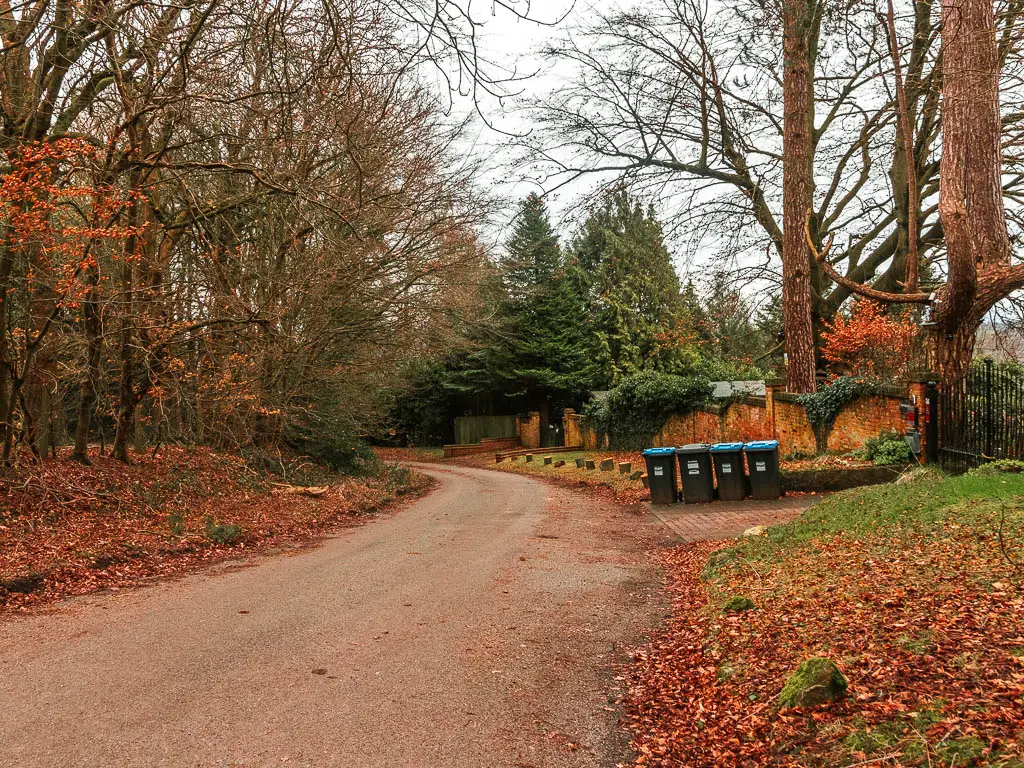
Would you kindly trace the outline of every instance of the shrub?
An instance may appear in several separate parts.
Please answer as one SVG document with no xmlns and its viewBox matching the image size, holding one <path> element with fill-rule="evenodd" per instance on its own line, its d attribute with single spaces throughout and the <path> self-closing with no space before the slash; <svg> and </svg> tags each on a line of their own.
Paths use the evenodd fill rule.
<svg viewBox="0 0 1024 768">
<path fill-rule="evenodd" d="M 913 455 L 905 439 L 894 430 L 883 430 L 878 436 L 867 441 L 863 450 L 864 457 L 877 465 L 907 464 L 913 461 Z"/>
<path fill-rule="evenodd" d="M 582 412 L 597 430 L 608 434 L 612 448 L 634 450 L 648 446 L 652 437 L 662 426 L 669 414 L 689 412 L 707 403 L 711 397 L 712 387 L 706 378 L 695 376 L 682 376 L 653 372 L 644 372 L 624 378 L 602 401 L 592 401 Z"/>
<path fill-rule="evenodd" d="M 824 323 L 822 355 L 831 365 L 857 375 L 896 380 L 904 377 L 914 357 L 921 329 L 906 312 L 895 314 L 876 302 L 859 298 L 854 303 L 849 316 L 838 315 L 832 323 Z"/>
<path fill-rule="evenodd" d="M 981 466 L 971 470 L 969 474 L 979 476 L 990 476 L 1008 473 L 1017 474 L 1024 472 L 1024 461 L 1013 459 L 1001 459 L 986 463 Z"/>
<path fill-rule="evenodd" d="M 287 422 L 284 434 L 286 444 L 294 450 L 333 471 L 355 474 L 364 472 L 373 459 L 373 454 L 361 438 L 359 428 L 345 403 L 332 392 L 326 392 L 320 402 L 295 415 Z"/>
<path fill-rule="evenodd" d="M 215 524 L 212 519 L 208 519 L 206 525 L 207 536 L 214 542 L 221 545 L 229 546 L 235 544 L 241 539 L 242 533 L 240 526 L 233 524 Z"/>
<path fill-rule="evenodd" d="M 872 393 L 877 388 L 873 384 L 857 377 L 843 376 L 823 385 L 815 392 L 802 395 L 797 400 L 803 407 L 814 430 L 828 431 L 843 408 L 858 396 Z"/>
</svg>

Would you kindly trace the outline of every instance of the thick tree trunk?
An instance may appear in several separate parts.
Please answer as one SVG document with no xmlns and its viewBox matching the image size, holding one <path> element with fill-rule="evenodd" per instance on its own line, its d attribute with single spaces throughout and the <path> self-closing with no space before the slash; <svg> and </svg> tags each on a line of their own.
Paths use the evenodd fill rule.
<svg viewBox="0 0 1024 768">
<path fill-rule="evenodd" d="M 948 282 L 938 293 L 936 365 L 944 381 L 955 381 L 966 373 L 972 354 L 977 327 L 988 310 L 1012 289 L 1017 279 L 1010 267 L 1010 249 L 1001 182 L 1001 128 L 999 98 L 999 60 L 993 0 L 942 0 L 943 128 L 939 209 L 947 244 Z"/>
<path fill-rule="evenodd" d="M 973 358 L 973 353 L 976 337 L 977 323 L 965 323 L 951 334 L 941 331 L 936 332 L 932 337 L 933 352 L 933 362 L 931 366 L 938 375 L 941 381 L 947 384 L 961 380 L 967 373 Z"/>
<path fill-rule="evenodd" d="M 790 392 L 803 393 L 815 390 L 815 348 L 812 315 L 811 273 L 813 260 L 804 234 L 813 203 L 813 150 L 814 136 L 813 67 L 817 10 L 814 0 L 788 0 L 784 6 L 784 87 L 783 188 L 784 227 L 783 248 L 783 315 L 787 361 L 787 384 Z"/>
</svg>

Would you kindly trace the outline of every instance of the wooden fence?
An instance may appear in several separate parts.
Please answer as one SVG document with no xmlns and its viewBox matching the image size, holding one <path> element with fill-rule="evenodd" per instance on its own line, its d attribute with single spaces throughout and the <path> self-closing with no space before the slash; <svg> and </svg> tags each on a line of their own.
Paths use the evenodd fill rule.
<svg viewBox="0 0 1024 768">
<path fill-rule="evenodd" d="M 504 438 L 517 437 L 517 417 L 513 415 L 503 416 L 470 416 L 456 417 L 454 427 L 456 443 L 462 445 L 479 443 L 486 438 Z"/>
</svg>

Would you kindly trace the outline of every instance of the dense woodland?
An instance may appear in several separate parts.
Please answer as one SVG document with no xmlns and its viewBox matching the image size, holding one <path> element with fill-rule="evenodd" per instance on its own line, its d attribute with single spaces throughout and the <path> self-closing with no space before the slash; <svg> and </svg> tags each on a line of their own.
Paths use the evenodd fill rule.
<svg viewBox="0 0 1024 768">
<path fill-rule="evenodd" d="M 343 464 L 376 391 L 400 362 L 444 347 L 455 318 L 469 313 L 486 259 L 476 237 L 490 205 L 473 187 L 473 167 L 452 149 L 461 129 L 444 115 L 440 97 L 411 74 L 433 64 L 457 72 L 465 29 L 434 30 L 431 8 L 372 2 L 255 3 L 232 0 L 187 0 L 181 3 L 40 1 L 0 4 L 3 182 L 0 263 L 0 453 L 8 464 L 22 451 L 44 456 L 69 439 L 83 462 L 90 443 L 102 442 L 124 461 L 135 447 L 176 439 L 239 448 L 285 444 Z"/>
<path fill-rule="evenodd" d="M 523 105 L 534 131 L 507 140 L 520 150 L 519 167 L 551 190 L 598 173 L 602 188 L 583 198 L 573 223 L 556 232 L 541 196 L 520 201 L 507 239 L 494 249 L 482 242 L 503 202 L 484 188 L 451 107 L 453 95 L 470 98 L 483 122 L 492 103 L 512 103 L 525 74 L 492 63 L 478 47 L 483 23 L 464 3 L 387 0 L 300 3 L 187 0 L 181 2 L 0 1 L 0 82 L 3 230 L 0 246 L 0 459 L 5 465 L 69 445 L 84 463 L 95 444 L 128 462 L 130 451 L 171 441 L 270 451 L 286 446 L 343 467 L 362 434 L 393 430 L 438 439 L 451 415 L 583 406 L 589 393 L 653 374 L 704 380 L 764 375 L 782 369 L 793 392 L 812 391 L 821 368 L 858 366 L 827 342 L 850 318 L 867 317 L 854 298 L 878 303 L 876 318 L 927 326 L 923 347 L 905 351 L 951 381 L 967 370 L 978 322 L 1024 283 L 1013 249 L 1020 231 L 1020 2 L 831 6 L 812 0 L 730 5 L 710 13 L 705 3 L 652 1 L 571 23 L 546 56 L 566 77 L 559 88 Z M 530 19 L 537 9 L 511 1 L 493 4 L 506 20 Z M 702 258 L 681 283 L 676 266 Z"/>
</svg>

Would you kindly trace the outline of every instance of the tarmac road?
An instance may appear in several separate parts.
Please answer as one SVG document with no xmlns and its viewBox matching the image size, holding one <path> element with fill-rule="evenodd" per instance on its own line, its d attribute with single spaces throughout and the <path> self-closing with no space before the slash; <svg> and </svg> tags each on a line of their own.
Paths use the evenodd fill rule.
<svg viewBox="0 0 1024 768">
<path fill-rule="evenodd" d="M 178 766 L 435 767 L 439 768 L 613 766 L 628 756 L 628 738 L 619 726 L 617 665 L 628 661 L 626 653 L 663 615 L 657 569 L 647 553 L 666 534 L 643 514 L 517 475 L 457 467 L 416 466 L 442 481 L 438 490 L 395 515 L 331 537 L 320 548 L 253 561 L 139 589 L 64 602 L 56 610 L 0 622 L 0 766 L 10 768 L 93 768 Z"/>
</svg>

